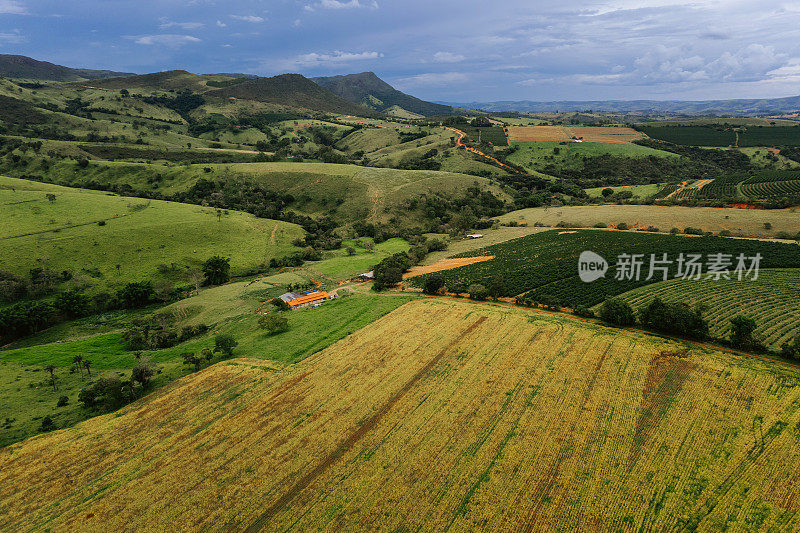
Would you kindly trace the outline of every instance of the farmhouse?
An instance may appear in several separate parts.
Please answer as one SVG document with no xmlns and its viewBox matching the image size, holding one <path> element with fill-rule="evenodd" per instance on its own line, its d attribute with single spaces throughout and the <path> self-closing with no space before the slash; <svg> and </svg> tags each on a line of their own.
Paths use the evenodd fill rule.
<svg viewBox="0 0 800 533">
<path fill-rule="evenodd" d="M 481 234 L 469 234 L 465 236 L 470 239 L 476 239 L 483 238 L 483 235 Z"/>
<path fill-rule="evenodd" d="M 309 306 L 314 306 L 318 305 L 324 301 L 331 299 L 331 295 L 325 291 L 313 291 L 306 293 L 300 293 L 292 292 L 286 293 L 280 296 L 280 299 L 287 303 L 291 309 L 296 309 Z"/>
</svg>

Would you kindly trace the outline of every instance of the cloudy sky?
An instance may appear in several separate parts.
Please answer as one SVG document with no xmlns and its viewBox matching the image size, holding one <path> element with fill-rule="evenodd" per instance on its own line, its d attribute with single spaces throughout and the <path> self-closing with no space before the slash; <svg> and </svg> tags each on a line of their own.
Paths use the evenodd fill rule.
<svg viewBox="0 0 800 533">
<path fill-rule="evenodd" d="M 432 100 L 459 102 L 505 100 L 700 99 L 776 97 L 800 94 L 800 3 L 795 1 L 731 0 L 681 2 L 665 0 L 589 0 L 583 1 L 479 0 L 0 0 L 0 53 L 17 53 L 69 66 L 110 69 L 142 73 L 179 68 L 198 73 L 241 72 L 268 75 L 294 71 L 307 75 L 328 75 L 371 70 L 401 90 Z"/>
</svg>

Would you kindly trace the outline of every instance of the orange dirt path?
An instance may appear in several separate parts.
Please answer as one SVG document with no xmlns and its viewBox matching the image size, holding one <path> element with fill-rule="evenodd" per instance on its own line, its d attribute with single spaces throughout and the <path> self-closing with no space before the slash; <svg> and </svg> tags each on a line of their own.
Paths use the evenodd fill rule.
<svg viewBox="0 0 800 533">
<path fill-rule="evenodd" d="M 403 274 L 403 279 L 407 279 L 413 277 L 434 272 L 448 270 L 492 259 L 496 256 L 489 255 L 487 256 L 480 256 L 461 258 L 455 258 L 443 259 L 429 265 L 414 266 L 407 272 Z"/>
</svg>

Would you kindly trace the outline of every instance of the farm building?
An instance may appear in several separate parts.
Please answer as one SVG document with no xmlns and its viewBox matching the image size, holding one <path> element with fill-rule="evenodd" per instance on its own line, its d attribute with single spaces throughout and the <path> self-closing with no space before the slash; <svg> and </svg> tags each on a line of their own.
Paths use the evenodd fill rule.
<svg viewBox="0 0 800 533">
<path fill-rule="evenodd" d="M 296 309 L 313 305 L 317 305 L 324 301 L 331 299 L 331 295 L 325 291 L 313 291 L 306 293 L 300 293 L 292 292 L 286 293 L 280 296 L 280 299 L 287 303 L 291 309 Z"/>
<path fill-rule="evenodd" d="M 470 239 L 476 239 L 483 238 L 483 234 L 469 234 L 465 236 Z"/>
</svg>

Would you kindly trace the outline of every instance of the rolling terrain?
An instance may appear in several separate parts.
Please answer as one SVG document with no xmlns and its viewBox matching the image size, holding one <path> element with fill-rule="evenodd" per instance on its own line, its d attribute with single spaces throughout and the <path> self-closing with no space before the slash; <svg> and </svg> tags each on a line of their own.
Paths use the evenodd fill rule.
<svg viewBox="0 0 800 533">
<path fill-rule="evenodd" d="M 314 82 L 345 99 L 385 113 L 392 114 L 392 108 L 397 107 L 408 112 L 422 116 L 443 115 L 453 114 L 453 109 L 448 106 L 427 102 L 401 92 L 395 89 L 372 72 L 326 77 L 311 78 Z"/>
<path fill-rule="evenodd" d="M 354 335 L 286 369 L 248 358 L 227 361 L 190 376 L 115 413 L 0 449 L 0 528 L 24 531 L 46 528 L 78 531 L 122 527 L 156 531 L 169 527 L 217 530 L 338 529 L 350 526 L 373 529 L 445 529 L 720 530 L 791 530 L 799 528 L 795 486 L 800 479 L 798 370 L 544 314 L 489 306 L 427 300 L 409 303 Z"/>
</svg>

